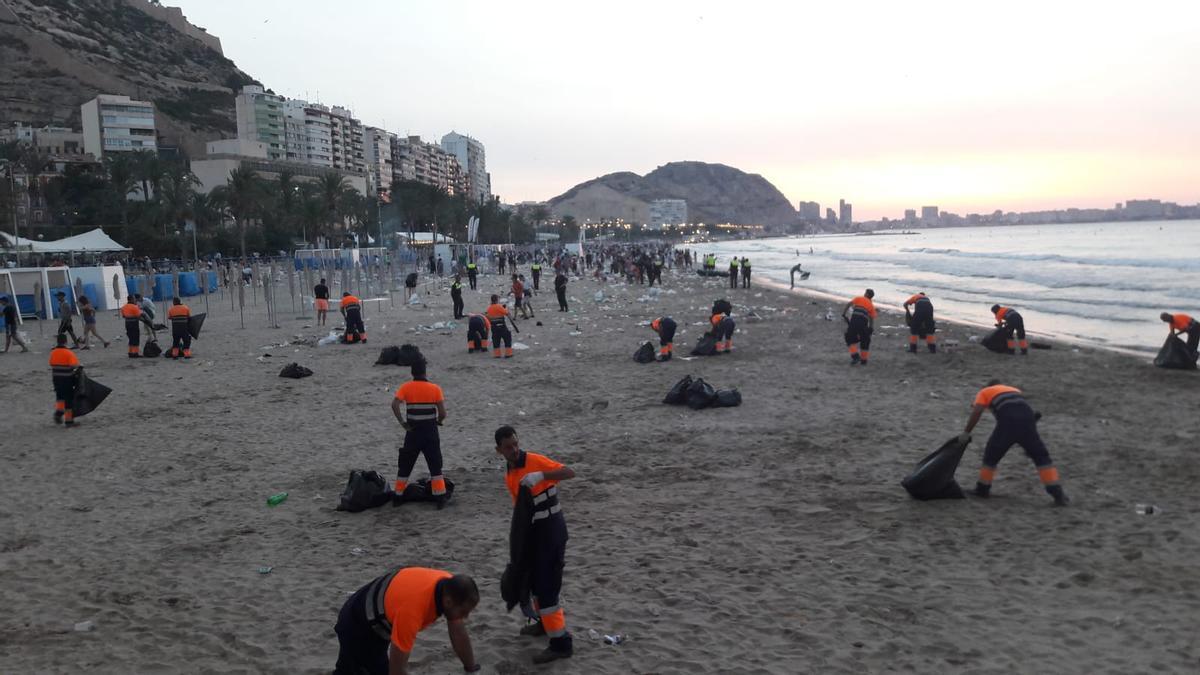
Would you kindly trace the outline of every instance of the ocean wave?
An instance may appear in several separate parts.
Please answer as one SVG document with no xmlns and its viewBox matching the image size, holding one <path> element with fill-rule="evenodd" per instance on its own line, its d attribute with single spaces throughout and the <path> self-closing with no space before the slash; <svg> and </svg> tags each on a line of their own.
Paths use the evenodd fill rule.
<svg viewBox="0 0 1200 675">
<path fill-rule="evenodd" d="M 1049 253 L 979 252 L 948 248 L 900 248 L 899 253 L 916 253 L 978 259 L 990 259 L 1035 262 L 1052 262 L 1075 265 L 1103 267 L 1124 267 L 1187 271 L 1200 271 L 1200 259 L 1170 258 L 1151 259 L 1141 258 L 1118 258 L 1080 257 Z"/>
</svg>

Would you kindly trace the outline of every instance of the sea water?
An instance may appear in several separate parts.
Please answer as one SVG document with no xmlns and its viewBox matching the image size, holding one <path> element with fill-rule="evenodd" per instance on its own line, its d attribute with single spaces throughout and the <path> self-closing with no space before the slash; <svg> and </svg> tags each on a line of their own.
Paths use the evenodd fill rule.
<svg viewBox="0 0 1200 675">
<path fill-rule="evenodd" d="M 813 275 L 806 281 L 796 280 L 797 287 L 848 297 L 862 293 L 867 286 L 875 290 L 877 304 L 896 307 L 919 290 L 931 296 L 938 317 L 983 325 L 992 323 L 990 308 L 994 303 L 1012 307 L 1022 314 L 1028 331 L 1107 347 L 1152 352 L 1158 349 L 1168 331 L 1158 314 L 1179 311 L 1200 317 L 1200 221 L 1168 221 L 931 229 L 863 235 L 827 235 L 732 241 L 691 246 L 700 255 L 711 251 L 720 256 L 719 269 L 726 269 L 730 254 L 750 258 L 754 277 L 790 284 L 789 270 L 798 262 Z"/>
</svg>

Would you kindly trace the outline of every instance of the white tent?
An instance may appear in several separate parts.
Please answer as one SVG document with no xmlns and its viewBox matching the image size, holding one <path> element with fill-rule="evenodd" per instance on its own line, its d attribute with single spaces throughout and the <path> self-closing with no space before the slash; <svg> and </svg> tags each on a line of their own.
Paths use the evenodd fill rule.
<svg viewBox="0 0 1200 675">
<path fill-rule="evenodd" d="M 85 233 L 54 241 L 42 242 L 16 237 L 0 231 L 0 235 L 9 247 L 20 247 L 21 250 L 36 253 L 108 252 L 128 252 L 130 248 L 122 246 L 106 234 L 101 227 Z"/>
</svg>

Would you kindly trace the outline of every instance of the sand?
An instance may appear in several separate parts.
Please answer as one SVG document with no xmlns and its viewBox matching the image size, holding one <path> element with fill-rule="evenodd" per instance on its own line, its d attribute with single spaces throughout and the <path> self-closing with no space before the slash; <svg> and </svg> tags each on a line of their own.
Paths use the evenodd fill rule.
<svg viewBox="0 0 1200 675">
<path fill-rule="evenodd" d="M 962 346 L 952 353 L 907 355 L 899 316 L 881 316 L 870 367 L 848 367 L 839 322 L 821 319 L 830 303 L 762 287 L 730 292 L 720 281 L 667 273 L 667 291 L 643 303 L 644 287 L 610 284 L 598 306 L 592 280 L 571 280 L 572 314 L 557 313 L 552 290 L 537 296 L 539 326 L 522 320 L 517 340 L 529 346 L 507 361 L 465 352 L 465 324 L 447 333 L 410 329 L 451 319 L 448 295 L 438 288 L 425 309 L 367 302 L 368 346 L 278 345 L 320 335 L 310 312 L 293 312 L 284 287 L 279 329 L 268 328 L 260 298 L 244 328 L 218 296 L 192 362 L 128 361 L 123 342 L 79 354 L 91 375 L 117 392 L 72 431 L 53 426 L 46 337 L 35 343 L 36 355 L 0 355 L 4 424 L 0 452 L 0 669 L 4 672 L 329 672 L 338 646 L 331 627 L 346 595 L 394 565 L 429 565 L 476 575 L 485 599 L 469 623 L 483 672 L 634 673 L 1085 673 L 1192 672 L 1200 662 L 1200 510 L 1197 496 L 1200 375 L 1154 369 L 1146 360 L 1059 344 L 1024 358 L 994 355 L 967 341 L 978 329 L 942 326 Z M 516 425 L 524 447 L 564 461 L 579 473 L 561 492 L 571 534 L 562 602 L 577 640 L 575 659 L 538 670 L 528 660 L 545 643 L 515 636 L 522 620 L 503 611 L 497 579 L 506 561 L 510 506 L 491 436 L 502 422 Z M 1019 449 L 1004 459 L 992 499 L 921 503 L 910 499 L 898 483 L 919 458 L 961 429 L 976 390 L 993 375 L 1026 390 L 1074 505 L 1055 509 Z M 447 391 L 449 418 L 441 434 L 448 476 L 459 485 L 455 501 L 442 512 L 419 504 L 349 515 L 333 511 L 350 469 L 374 468 L 391 478 L 401 434 L 388 405 L 408 369 L 372 365 L 383 345 L 416 343 L 430 360 L 430 377 Z M 729 295 L 739 322 L 735 355 L 639 366 L 630 356 L 652 333 L 640 324 L 667 313 L 680 322 L 679 355 L 697 339 L 712 299 Z M 744 394 L 741 408 L 697 411 L 660 405 L 672 382 L 689 373 Z M 461 673 L 440 623 L 420 636 L 412 660 L 414 673 Z M 991 419 L 982 422 L 957 477 L 971 485 Z M 481 311 L 503 281 L 493 275 L 467 296 L 467 311 Z M 296 382 L 276 375 L 291 360 L 314 369 L 316 376 Z M 619 647 L 588 640 L 588 630 L 630 636 Z M 118 320 L 106 312 L 100 332 L 124 336 Z M 281 507 L 267 508 L 265 498 L 283 490 L 291 495 Z M 1137 515 L 1138 502 L 1156 504 L 1161 514 Z M 747 322 L 746 306 L 756 307 L 764 321 Z"/>
</svg>

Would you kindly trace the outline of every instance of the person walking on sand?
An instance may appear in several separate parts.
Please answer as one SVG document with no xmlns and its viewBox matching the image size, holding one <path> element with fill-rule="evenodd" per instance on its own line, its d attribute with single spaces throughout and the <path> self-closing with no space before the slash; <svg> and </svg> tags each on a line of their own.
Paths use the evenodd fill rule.
<svg viewBox="0 0 1200 675">
<path fill-rule="evenodd" d="M 89 335 L 94 335 L 102 344 L 106 349 L 110 344 L 97 331 L 96 311 L 87 296 L 79 296 L 79 310 L 83 317 L 84 323 L 84 329 L 81 349 L 90 349 L 89 343 Z"/>
<path fill-rule="evenodd" d="M 1015 355 L 1017 343 L 1014 339 L 1014 335 L 1019 341 L 1020 350 L 1022 355 L 1028 355 L 1028 344 L 1022 316 L 1015 310 L 996 304 L 991 307 L 991 311 L 994 315 L 997 328 L 1003 328 L 1005 333 L 1007 350 L 1010 355 Z"/>
<path fill-rule="evenodd" d="M 487 319 L 490 324 L 494 358 L 501 358 L 501 343 L 504 345 L 504 358 L 511 358 L 513 354 L 512 341 L 512 335 L 507 326 L 507 321 L 512 320 L 514 329 L 516 326 L 515 318 L 508 309 L 499 303 L 499 296 L 494 294 L 491 297 L 491 303 L 485 313 Z"/>
<path fill-rule="evenodd" d="M 452 649 L 467 673 L 479 671 L 465 621 L 479 603 L 479 591 L 472 577 L 429 568 L 409 567 L 398 569 L 376 578 L 352 594 L 341 607 L 335 627 L 339 648 L 334 675 L 404 675 L 408 673 L 408 662 L 418 634 L 444 616 Z"/>
<path fill-rule="evenodd" d="M 560 312 L 568 312 L 568 305 L 566 293 L 568 281 L 568 278 L 564 271 L 560 270 L 555 274 L 554 285 L 555 291 L 560 308 Z"/>
<path fill-rule="evenodd" d="M 20 337 L 18 331 L 19 314 L 17 309 L 8 296 L 0 296 L 0 308 L 5 324 L 5 340 L 4 353 L 8 352 L 13 342 L 20 346 L 23 354 L 29 352 L 28 347 Z"/>
<path fill-rule="evenodd" d="M 55 424 L 65 424 L 67 428 L 74 426 L 73 406 L 81 363 L 71 349 L 67 347 L 67 334 L 59 333 L 56 338 L 56 346 L 49 355 L 49 362 L 52 372 L 52 378 L 56 399 L 53 419 Z"/>
<path fill-rule="evenodd" d="M 1189 315 L 1182 313 L 1171 314 L 1165 312 L 1160 315 L 1160 319 L 1169 324 L 1169 335 L 1178 337 L 1180 333 L 1187 333 L 1187 347 L 1194 355 L 1200 346 L 1200 324 Z"/>
<path fill-rule="evenodd" d="M 318 326 L 325 326 L 327 321 L 327 315 L 329 308 L 329 289 L 325 278 L 321 278 L 318 284 L 314 286 L 314 304 L 317 314 L 317 322 Z"/>
<path fill-rule="evenodd" d="M 76 335 L 73 328 L 73 316 L 74 312 L 67 301 L 65 292 L 60 291 L 55 294 L 58 301 L 58 313 L 60 318 L 60 322 L 57 332 L 58 335 L 69 335 L 73 342 L 74 348 L 79 348 L 81 344 L 81 340 Z"/>
<path fill-rule="evenodd" d="M 995 417 L 996 424 L 984 450 L 979 476 L 974 492 L 978 497 L 989 497 L 998 464 L 1014 444 L 1019 444 L 1035 465 L 1044 488 L 1053 498 L 1056 505 L 1067 506 L 1069 500 L 1060 483 L 1060 476 L 1037 429 L 1038 416 L 1032 409 L 1019 389 L 1003 384 L 998 380 L 991 380 L 976 396 L 968 422 L 957 440 L 966 443 L 985 410 L 990 409 Z"/>
<path fill-rule="evenodd" d="M 936 353 L 936 324 L 934 318 L 933 304 L 924 292 L 919 292 L 906 300 L 903 306 L 907 315 L 911 306 L 911 314 L 908 318 L 910 330 L 909 343 L 909 353 L 918 353 L 918 339 L 924 340 L 930 353 Z"/>
<path fill-rule="evenodd" d="M 858 364 L 867 365 L 869 358 L 871 339 L 874 321 L 878 315 L 872 299 L 875 295 L 873 289 L 866 289 L 864 295 L 853 298 L 843 308 L 842 317 L 847 324 L 847 329 L 844 336 L 845 342 L 848 347 L 851 359 L 851 365 Z M 848 318 L 846 312 L 852 312 Z"/>
<path fill-rule="evenodd" d="M 515 428 L 505 425 L 495 431 L 496 452 L 506 460 L 505 484 L 516 507 L 523 490 L 527 490 L 532 503 L 531 526 L 526 544 L 531 550 L 531 564 L 529 588 L 538 620 L 519 631 L 522 636 L 549 636 L 549 646 L 533 658 L 534 664 L 543 664 L 573 656 L 573 643 L 559 599 L 565 562 L 565 550 L 568 534 L 558 495 L 557 483 L 576 477 L 572 469 L 543 455 L 527 452 L 521 449 Z"/>
<path fill-rule="evenodd" d="M 427 363 L 422 359 L 411 365 L 412 380 L 401 385 L 397 391 L 391 404 L 392 411 L 405 431 L 404 442 L 398 453 L 398 474 L 393 486 L 394 493 L 393 500 L 398 504 L 407 486 L 418 456 L 424 455 L 430 474 L 430 492 L 436 499 L 438 511 L 446 505 L 447 497 L 438 427 L 442 425 L 447 415 L 445 406 L 443 390 L 437 385 L 427 380 Z"/>
</svg>

